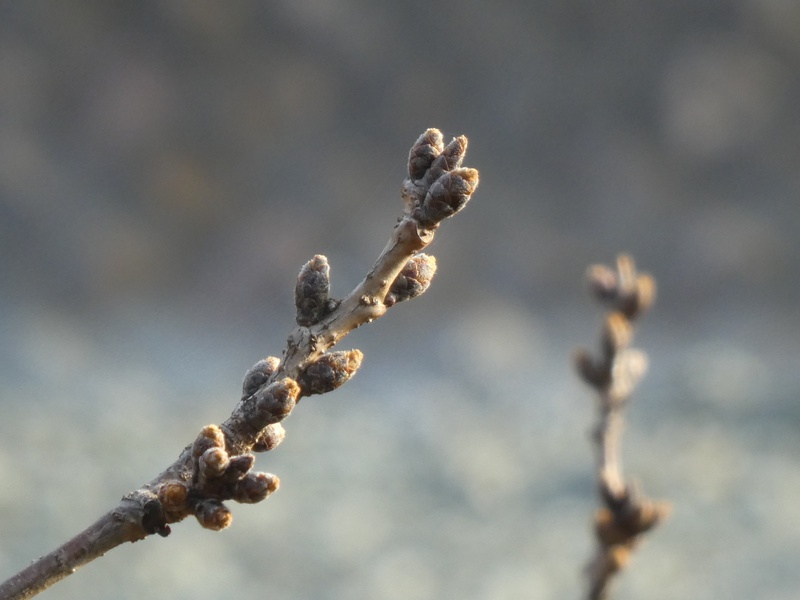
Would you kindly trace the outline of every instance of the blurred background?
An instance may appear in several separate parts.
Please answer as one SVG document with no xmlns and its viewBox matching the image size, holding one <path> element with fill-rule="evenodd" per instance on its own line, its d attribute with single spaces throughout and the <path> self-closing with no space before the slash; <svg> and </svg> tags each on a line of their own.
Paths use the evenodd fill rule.
<svg viewBox="0 0 800 600">
<path fill-rule="evenodd" d="M 344 296 L 370 268 L 402 210 L 399 194 L 410 144 L 429 126 L 471 140 L 465 165 L 480 169 L 481 184 L 466 212 L 443 224 L 431 249 L 440 271 L 427 294 L 348 336 L 341 348 L 359 347 L 367 356 L 357 377 L 336 393 L 304 400 L 286 423 L 285 444 L 257 459 L 257 469 L 279 474 L 283 487 L 262 505 L 232 505 L 234 525 L 220 534 L 203 530 L 192 520 L 174 527 L 172 536 L 120 547 L 45 593 L 43 597 L 195 599 L 264 595 L 272 599 L 579 599 L 584 588 L 581 569 L 594 550 L 588 527 L 595 502 L 589 430 L 595 415 L 592 394 L 574 377 L 568 357 L 576 346 L 595 344 L 602 313 L 585 292 L 584 269 L 628 251 L 659 281 L 659 301 L 640 326 L 636 344 L 650 354 L 650 372 L 635 395 L 623 444 L 626 471 L 652 496 L 673 502 L 673 517 L 649 537 L 617 584 L 615 598 L 790 599 L 800 587 L 800 384 L 800 203 L 800 5 L 792 0 L 441 2 L 159 0 L 134 2 L 1 2 L 0 8 L 0 580 L 66 540 L 172 461 L 204 424 L 223 422 L 238 399 L 243 372 L 260 357 L 280 354 L 293 323 L 293 284 L 300 266 L 318 252 L 330 258 L 334 295 Z"/>
</svg>

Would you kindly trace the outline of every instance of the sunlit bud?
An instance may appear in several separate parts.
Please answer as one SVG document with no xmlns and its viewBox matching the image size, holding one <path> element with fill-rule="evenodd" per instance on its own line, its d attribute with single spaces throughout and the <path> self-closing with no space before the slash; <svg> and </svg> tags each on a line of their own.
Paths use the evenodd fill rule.
<svg viewBox="0 0 800 600">
<path fill-rule="evenodd" d="M 422 178 L 431 166 L 433 162 L 440 154 L 443 148 L 443 138 L 442 133 L 437 129 L 433 128 L 425 131 L 415 143 L 412 147 L 409 153 L 408 166 L 409 177 L 413 180 L 418 180 Z"/>
<path fill-rule="evenodd" d="M 255 460 L 255 456 L 252 454 L 243 454 L 230 459 L 229 464 L 223 476 L 224 481 L 231 483 L 239 480 L 247 474 L 253 467 Z"/>
<path fill-rule="evenodd" d="M 459 168 L 463 161 L 468 145 L 468 139 L 464 136 L 460 136 L 452 139 L 433 162 L 426 177 L 426 181 L 432 182 L 440 178 L 446 172 L 452 171 Z"/>
<path fill-rule="evenodd" d="M 285 439 L 285 430 L 280 423 L 273 423 L 264 428 L 258 437 L 252 448 L 253 452 L 263 452 L 271 450 L 280 444 Z"/>
<path fill-rule="evenodd" d="M 300 387 L 302 396 L 307 396 L 329 392 L 341 386 L 353 376 L 360 366 L 363 358 L 363 353 L 357 350 L 331 352 L 324 354 L 305 368 L 298 378 L 297 382 Z"/>
<path fill-rule="evenodd" d="M 225 438 L 223 432 L 217 425 L 212 424 L 204 427 L 194 442 L 192 448 L 192 452 L 193 456 L 197 457 L 201 456 L 204 452 L 210 448 L 225 448 Z"/>
<path fill-rule="evenodd" d="M 604 265 L 593 265 L 587 271 L 587 278 L 590 289 L 595 296 L 601 300 L 608 301 L 616 299 L 618 291 L 618 284 L 617 277 L 614 271 Z"/>
<path fill-rule="evenodd" d="M 418 254 L 409 259 L 393 283 L 384 301 L 387 306 L 419 296 L 427 290 L 436 271 L 436 262 L 435 257 L 424 254 Z"/>
<path fill-rule="evenodd" d="M 158 497 L 165 511 L 175 513 L 179 513 L 187 509 L 188 488 L 184 483 L 176 481 L 168 481 L 160 486 L 158 490 Z"/>
<path fill-rule="evenodd" d="M 198 459 L 199 471 L 202 477 L 207 478 L 214 478 L 218 477 L 224 473 L 228 467 L 230 460 L 227 452 L 221 448 L 213 447 L 205 451 Z"/>
<path fill-rule="evenodd" d="M 279 488 L 279 478 L 274 475 L 266 473 L 250 473 L 236 483 L 232 495 L 232 499 L 241 503 L 256 503 L 261 501 Z"/>
<path fill-rule="evenodd" d="M 452 216 L 461 210 L 466 204 L 477 187 L 479 180 L 478 171 L 474 169 L 458 168 L 443 175 L 430 186 L 420 209 L 419 222 L 422 227 L 432 228 L 444 219 Z"/>
<path fill-rule="evenodd" d="M 280 359 L 276 357 L 269 357 L 260 360 L 256 363 L 246 372 L 243 383 L 243 397 L 248 397 L 253 394 L 256 390 L 268 381 L 269 377 L 273 374 L 280 364 Z"/>
<path fill-rule="evenodd" d="M 329 265 L 326 257 L 322 255 L 316 255 L 302 267 L 297 279 L 295 291 L 296 319 L 299 326 L 310 326 L 316 324 L 329 311 L 330 271 Z"/>
<path fill-rule="evenodd" d="M 213 499 L 204 499 L 197 503 L 194 509 L 195 516 L 200 524 L 205 528 L 217 531 L 228 527 L 232 521 L 232 515 L 229 509 L 220 501 Z"/>
</svg>

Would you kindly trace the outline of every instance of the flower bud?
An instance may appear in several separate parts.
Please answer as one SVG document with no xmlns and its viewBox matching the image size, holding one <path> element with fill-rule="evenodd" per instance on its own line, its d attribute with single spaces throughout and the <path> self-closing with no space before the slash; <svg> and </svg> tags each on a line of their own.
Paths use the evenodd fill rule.
<svg viewBox="0 0 800 600">
<path fill-rule="evenodd" d="M 187 507 L 188 489 L 184 483 L 177 481 L 168 481 L 161 485 L 158 490 L 158 498 L 162 505 L 165 511 L 173 513 L 179 513 L 185 511 Z"/>
<path fill-rule="evenodd" d="M 255 456 L 252 454 L 243 454 L 230 459 L 229 464 L 223 476 L 224 481 L 231 483 L 238 481 L 246 475 L 253 467 L 255 460 Z"/>
<path fill-rule="evenodd" d="M 436 262 L 435 257 L 424 254 L 418 254 L 409 259 L 393 283 L 384 301 L 388 308 L 396 303 L 414 298 L 425 292 L 428 288 L 436 271 Z"/>
<path fill-rule="evenodd" d="M 194 508 L 194 514 L 200 524 L 205 528 L 218 531 L 227 527 L 232 523 L 232 515 L 229 509 L 220 501 L 213 499 L 205 499 L 198 502 Z"/>
<path fill-rule="evenodd" d="M 441 154 L 443 147 L 443 135 L 438 129 L 432 128 L 425 131 L 418 139 L 412 147 L 409 153 L 408 164 L 409 177 L 413 180 L 417 180 L 422 179 L 436 158 Z"/>
<path fill-rule="evenodd" d="M 248 397 L 254 393 L 257 389 L 267 382 L 270 377 L 280 365 L 280 359 L 276 357 L 269 357 L 260 360 L 256 363 L 246 372 L 243 383 L 243 397 Z"/>
<path fill-rule="evenodd" d="M 293 408 L 300 392 L 300 388 L 296 382 L 290 378 L 284 378 L 265 387 L 260 388 L 247 400 L 239 404 L 232 414 L 232 418 L 243 418 L 253 430 L 254 435 L 268 425 L 279 422 L 289 414 Z"/>
<path fill-rule="evenodd" d="M 227 452 L 223 448 L 212 447 L 205 451 L 198 459 L 198 467 L 200 476 L 207 479 L 220 477 L 225 472 L 229 465 L 230 460 Z"/>
<path fill-rule="evenodd" d="M 192 448 L 192 453 L 194 457 L 199 457 L 210 448 L 225 448 L 225 438 L 223 432 L 217 425 L 212 424 L 204 427 L 194 442 Z"/>
<path fill-rule="evenodd" d="M 298 378 L 297 382 L 300 387 L 302 396 L 307 396 L 329 392 L 341 386 L 352 377 L 360 366 L 363 358 L 363 353 L 357 350 L 331 352 L 324 354 L 305 368 Z"/>
<path fill-rule="evenodd" d="M 250 473 L 236 483 L 233 493 L 232 499 L 241 503 L 256 503 L 261 501 L 279 488 L 279 478 L 274 475 L 266 473 Z"/>
<path fill-rule="evenodd" d="M 478 171 L 474 169 L 460 168 L 444 174 L 431 185 L 422 204 L 419 215 L 419 222 L 422 227 L 429 228 L 434 227 L 444 219 L 452 216 L 461 210 L 466 204 L 477 187 L 479 180 Z"/>
<path fill-rule="evenodd" d="M 298 276 L 295 290 L 296 320 L 299 326 L 311 326 L 319 322 L 330 309 L 329 301 L 330 281 L 330 269 L 326 257 L 322 255 L 316 255 L 303 266 Z"/>
<path fill-rule="evenodd" d="M 280 423 L 274 423 L 265 427 L 258 436 L 252 448 L 253 452 L 263 452 L 271 450 L 280 444 L 285 438 L 285 430 Z"/>
</svg>

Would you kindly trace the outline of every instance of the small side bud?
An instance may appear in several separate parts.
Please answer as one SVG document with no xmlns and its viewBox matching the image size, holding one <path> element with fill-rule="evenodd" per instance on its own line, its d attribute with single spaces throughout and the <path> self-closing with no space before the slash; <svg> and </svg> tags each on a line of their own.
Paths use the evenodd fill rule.
<svg viewBox="0 0 800 600">
<path fill-rule="evenodd" d="M 258 390 L 252 397 L 253 403 L 243 408 L 249 413 L 245 417 L 256 430 L 262 429 L 270 424 L 279 422 L 289 414 L 293 408 L 300 393 L 300 385 L 290 378 L 284 378 Z"/>
<path fill-rule="evenodd" d="M 253 467 L 255 460 L 255 456 L 251 454 L 244 454 L 231 458 L 228 466 L 224 474 L 224 481 L 231 483 L 235 482 L 243 478 Z"/>
<path fill-rule="evenodd" d="M 257 362 L 246 372 L 243 383 L 242 393 L 245 398 L 251 395 L 260 387 L 265 384 L 276 370 L 280 364 L 280 359 L 276 357 L 268 357 Z"/>
<path fill-rule="evenodd" d="M 462 210 L 471 197 L 478 185 L 479 181 L 478 171 L 474 169 L 458 168 L 443 175 L 431 185 L 422 204 L 419 215 L 419 222 L 422 227 L 429 228 L 435 227 L 438 223 Z"/>
<path fill-rule="evenodd" d="M 200 524 L 205 528 L 218 531 L 228 527 L 232 521 L 232 515 L 230 511 L 222 502 L 212 499 L 205 499 L 197 503 L 194 509 L 194 514 Z"/>
<path fill-rule="evenodd" d="M 329 392 L 341 386 L 353 376 L 360 366 L 363 359 L 363 353 L 357 349 L 348 351 L 338 351 L 325 354 L 307 367 L 299 376 L 297 382 L 300 387 L 302 396 L 307 396 Z"/>
<path fill-rule="evenodd" d="M 296 320 L 298 325 L 307 327 L 318 323 L 325 315 L 329 309 L 330 273 L 329 265 L 326 257 L 322 255 L 316 255 L 303 266 L 298 276 L 295 290 Z"/>
<path fill-rule="evenodd" d="M 179 513 L 187 510 L 188 489 L 186 485 L 181 482 L 175 481 L 168 481 L 160 486 L 158 490 L 158 498 L 162 505 L 165 511 L 173 513 Z"/>
<path fill-rule="evenodd" d="M 587 271 L 587 278 L 591 292 L 599 299 L 603 301 L 612 301 L 617 298 L 618 290 L 618 282 L 617 277 L 614 271 L 604 265 L 592 265 Z"/>
<path fill-rule="evenodd" d="M 261 501 L 279 488 L 279 478 L 274 475 L 266 473 L 251 473 L 237 482 L 233 491 L 232 499 L 241 503 L 256 503 Z"/>
<path fill-rule="evenodd" d="M 443 149 L 443 135 L 438 129 L 432 128 L 425 131 L 418 139 L 412 147 L 409 153 L 408 164 L 409 177 L 413 180 L 418 180 L 423 178 L 425 174 L 430 168 L 435 159 L 440 155 Z"/>
<path fill-rule="evenodd" d="M 578 349 L 573 356 L 573 362 L 578 373 L 585 383 L 596 389 L 601 390 L 608 386 L 610 382 L 610 374 L 609 369 L 598 366 L 587 349 Z"/>
<path fill-rule="evenodd" d="M 205 451 L 198 459 L 198 466 L 200 477 L 209 479 L 219 477 L 225 472 L 229 465 L 230 461 L 228 454 L 223 448 L 212 447 Z"/>
<path fill-rule="evenodd" d="M 280 423 L 274 423 L 264 428 L 258 437 L 252 448 L 253 452 L 265 452 L 271 450 L 279 445 L 285 438 L 285 430 Z"/>
<path fill-rule="evenodd" d="M 435 257 L 424 254 L 419 254 L 409 259 L 393 283 L 384 301 L 388 308 L 396 303 L 414 298 L 425 292 L 428 288 L 436 271 L 436 262 Z"/>
<path fill-rule="evenodd" d="M 199 457 L 206 451 L 211 448 L 225 448 L 225 438 L 223 432 L 217 425 L 212 424 L 204 427 L 192 445 L 192 453 L 194 457 Z"/>
</svg>

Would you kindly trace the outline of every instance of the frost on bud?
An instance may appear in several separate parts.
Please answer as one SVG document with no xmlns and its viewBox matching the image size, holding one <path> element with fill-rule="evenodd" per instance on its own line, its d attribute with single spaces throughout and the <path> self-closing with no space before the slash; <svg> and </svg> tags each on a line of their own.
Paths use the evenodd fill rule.
<svg viewBox="0 0 800 600">
<path fill-rule="evenodd" d="M 197 503 L 194 509 L 195 516 L 200 524 L 205 528 L 218 531 L 227 527 L 232 523 L 232 515 L 229 509 L 220 501 L 213 499 L 204 499 Z"/>
<path fill-rule="evenodd" d="M 185 511 L 187 507 L 188 489 L 186 485 L 177 481 L 168 481 L 160 486 L 158 490 L 158 498 L 162 505 L 165 511 L 173 513 L 179 513 Z"/>
<path fill-rule="evenodd" d="M 422 204 L 419 215 L 419 222 L 422 227 L 429 228 L 434 227 L 444 219 L 453 216 L 464 207 L 477 187 L 479 181 L 478 170 L 466 168 L 458 168 L 443 175 L 431 185 Z"/>
<path fill-rule="evenodd" d="M 352 377 L 360 366 L 363 358 L 363 353 L 357 349 L 347 351 L 338 351 L 325 354 L 309 365 L 299 376 L 297 382 L 300 387 L 302 396 L 307 396 L 329 392 L 341 386 Z"/>
<path fill-rule="evenodd" d="M 207 450 L 199 457 L 198 464 L 199 472 L 202 478 L 216 478 L 222 475 L 228 468 L 230 461 L 228 453 L 223 448 L 213 447 Z"/>
<path fill-rule="evenodd" d="M 253 452 L 264 452 L 270 450 L 281 444 L 285 437 L 285 430 L 280 423 L 274 423 L 265 427 L 258 436 L 252 448 Z"/>
<path fill-rule="evenodd" d="M 240 404 L 244 419 L 256 430 L 260 430 L 270 424 L 279 422 L 289 414 L 293 408 L 300 393 L 300 388 L 297 382 L 288 377 L 257 390 L 252 397 L 252 402 L 244 402 Z"/>
<path fill-rule="evenodd" d="M 326 257 L 322 255 L 316 255 L 303 266 L 298 276 L 295 289 L 296 321 L 299 326 L 311 326 L 319 322 L 330 310 L 329 292 L 330 288 L 330 268 Z"/>
<path fill-rule="evenodd" d="M 232 499 L 241 503 L 256 503 L 261 501 L 279 488 L 279 478 L 274 475 L 266 473 L 251 473 L 236 483 L 232 495 Z"/>
<path fill-rule="evenodd" d="M 417 180 L 422 179 L 434 161 L 441 153 L 443 149 L 443 135 L 438 129 L 432 128 L 425 131 L 418 139 L 412 147 L 409 153 L 408 164 L 409 177 L 413 180 Z"/>
<path fill-rule="evenodd" d="M 396 303 L 414 298 L 425 292 L 428 288 L 436 271 L 436 262 L 435 257 L 424 254 L 418 254 L 409 259 L 393 283 L 384 301 L 388 308 Z"/>
<path fill-rule="evenodd" d="M 267 382 L 270 377 L 276 370 L 280 363 L 280 359 L 276 357 L 268 357 L 257 362 L 246 372 L 243 383 L 242 393 L 245 398 L 251 395 L 260 387 Z"/>
<path fill-rule="evenodd" d="M 225 438 L 223 432 L 217 425 L 212 424 L 204 427 L 194 442 L 192 448 L 192 453 L 194 457 L 199 457 L 207 450 L 211 448 L 225 448 Z"/>
</svg>

